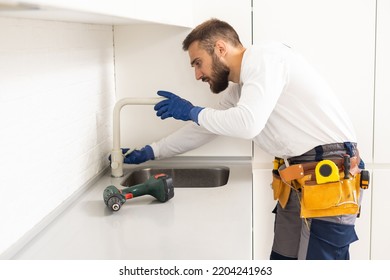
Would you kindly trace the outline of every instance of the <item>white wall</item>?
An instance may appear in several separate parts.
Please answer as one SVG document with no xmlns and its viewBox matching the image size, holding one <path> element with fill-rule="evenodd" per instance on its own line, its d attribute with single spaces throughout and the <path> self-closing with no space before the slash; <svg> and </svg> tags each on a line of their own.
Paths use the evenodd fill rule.
<svg viewBox="0 0 390 280">
<path fill-rule="evenodd" d="M 112 27 L 108 26 L 55 22 L 49 21 L 0 18 L 0 129 L 1 133 L 0 146 L 0 169 L 1 174 L 0 191 L 2 195 L 0 206 L 1 235 L 0 242 L 0 255 L 72 194 L 100 172 L 108 164 L 107 155 L 111 146 L 111 119 L 114 96 L 113 47 Z"/>
</svg>

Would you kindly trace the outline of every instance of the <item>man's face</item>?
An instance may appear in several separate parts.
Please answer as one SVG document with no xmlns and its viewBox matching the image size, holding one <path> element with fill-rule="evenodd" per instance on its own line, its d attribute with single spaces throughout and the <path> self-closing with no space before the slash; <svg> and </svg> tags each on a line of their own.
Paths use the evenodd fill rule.
<svg viewBox="0 0 390 280">
<path fill-rule="evenodd" d="M 204 82 L 208 82 L 210 86 L 210 90 L 214 93 L 219 93 L 224 90 L 228 87 L 229 81 L 228 77 L 230 72 L 230 70 L 225 64 L 221 62 L 220 58 L 214 53 L 210 56 L 205 50 L 200 47 L 197 41 L 190 45 L 188 50 L 190 58 L 191 66 L 195 68 L 195 78 Z"/>
</svg>

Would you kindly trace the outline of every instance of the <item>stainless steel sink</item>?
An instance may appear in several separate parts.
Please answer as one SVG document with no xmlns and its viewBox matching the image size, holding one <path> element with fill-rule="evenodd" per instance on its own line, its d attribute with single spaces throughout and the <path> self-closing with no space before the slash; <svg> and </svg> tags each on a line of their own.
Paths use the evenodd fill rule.
<svg viewBox="0 0 390 280">
<path fill-rule="evenodd" d="M 150 176 L 163 173 L 171 177 L 175 188 L 205 188 L 222 186 L 227 184 L 230 171 L 229 167 L 221 166 L 214 166 L 210 167 L 145 167 L 132 170 L 131 172 L 121 184 L 124 186 L 131 186 L 145 182 Z"/>
</svg>

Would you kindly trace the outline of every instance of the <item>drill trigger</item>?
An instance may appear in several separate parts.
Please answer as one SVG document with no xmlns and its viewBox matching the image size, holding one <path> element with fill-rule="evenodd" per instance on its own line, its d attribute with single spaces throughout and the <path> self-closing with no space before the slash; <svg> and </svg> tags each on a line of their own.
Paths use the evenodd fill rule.
<svg viewBox="0 0 390 280">
<path fill-rule="evenodd" d="M 162 177 L 167 177 L 167 174 L 161 173 L 157 174 L 155 174 L 154 177 L 156 179 L 158 179 Z"/>
</svg>

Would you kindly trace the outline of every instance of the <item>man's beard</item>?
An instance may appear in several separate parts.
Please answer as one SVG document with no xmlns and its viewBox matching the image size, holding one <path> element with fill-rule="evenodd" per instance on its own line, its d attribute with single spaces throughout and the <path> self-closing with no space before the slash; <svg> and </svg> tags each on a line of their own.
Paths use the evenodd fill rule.
<svg viewBox="0 0 390 280">
<path fill-rule="evenodd" d="M 220 61 L 217 55 L 213 54 L 212 57 L 212 74 L 210 80 L 210 89 L 213 93 L 217 94 L 223 91 L 227 88 L 229 84 L 229 80 L 228 77 L 230 73 L 230 69 Z"/>
</svg>

